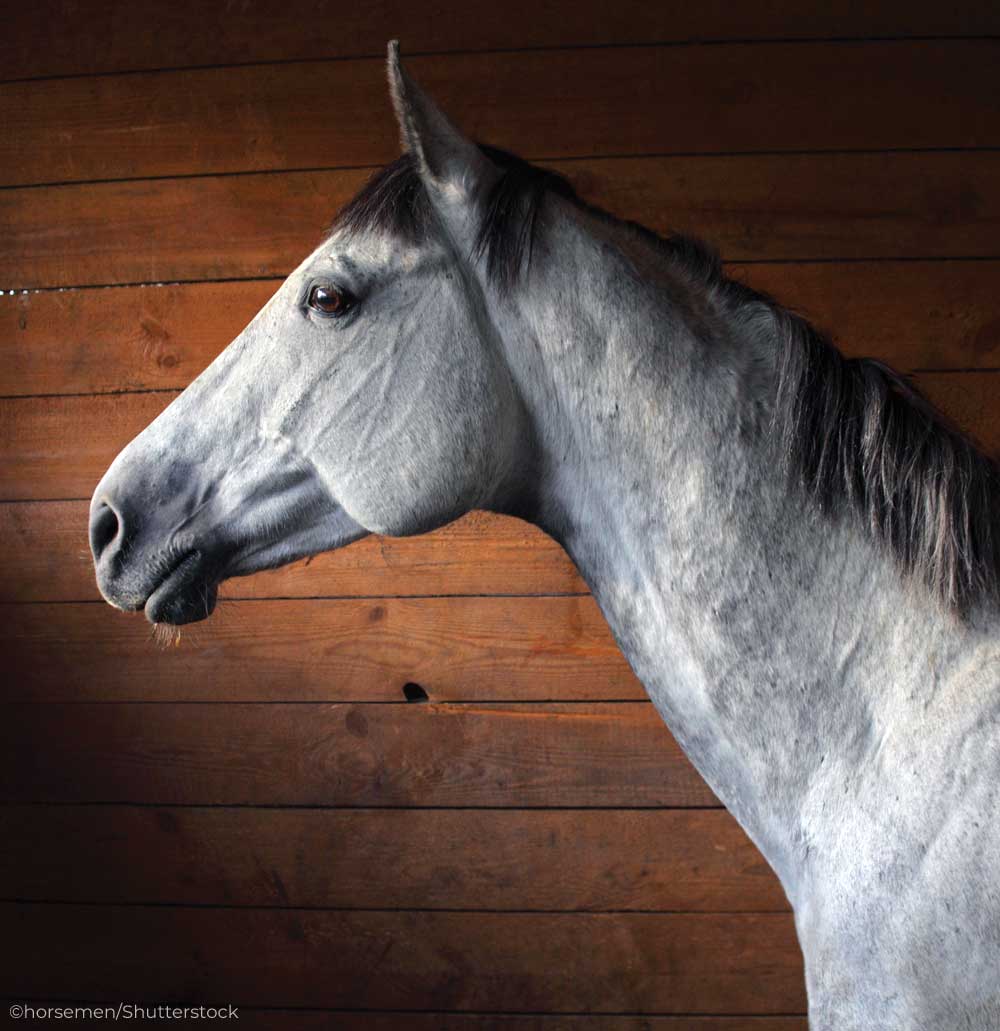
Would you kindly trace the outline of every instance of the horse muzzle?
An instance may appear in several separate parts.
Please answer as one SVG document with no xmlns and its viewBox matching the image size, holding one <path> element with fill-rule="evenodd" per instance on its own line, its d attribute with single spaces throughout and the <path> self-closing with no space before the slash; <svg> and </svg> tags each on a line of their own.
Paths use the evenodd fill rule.
<svg viewBox="0 0 1000 1031">
<path fill-rule="evenodd" d="M 153 532 L 148 520 L 144 522 L 123 503 L 100 489 L 92 502 L 89 533 L 97 583 L 103 597 L 109 604 L 123 611 L 143 611 L 151 623 L 183 624 L 206 618 L 216 606 L 220 560 L 205 549 L 191 546 L 181 538 L 173 537 L 167 545 L 152 550 L 143 538 L 164 539 L 164 535 Z"/>
</svg>

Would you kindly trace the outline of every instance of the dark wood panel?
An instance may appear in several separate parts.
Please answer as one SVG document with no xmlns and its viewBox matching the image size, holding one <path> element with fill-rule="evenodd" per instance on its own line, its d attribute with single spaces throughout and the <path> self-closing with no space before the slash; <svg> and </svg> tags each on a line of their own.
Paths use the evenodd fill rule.
<svg viewBox="0 0 1000 1031">
<path fill-rule="evenodd" d="M 183 631 L 178 647 L 159 649 L 150 640 L 151 628 L 141 614 L 122 615 L 101 604 L 0 605 L 0 646 L 11 676 L 5 699 L 37 701 L 205 701 L 402 701 L 404 683 L 419 682 L 433 701 L 643 699 L 647 696 L 618 649 L 593 598 L 583 597 L 532 598 L 468 597 L 355 600 L 289 600 L 223 605 L 208 622 Z"/>
<path fill-rule="evenodd" d="M 186 385 L 237 335 L 278 287 L 275 281 L 256 281 L 24 293 L 0 298 L 0 396 L 58 393 L 93 393 L 124 390 L 178 388 Z"/>
<path fill-rule="evenodd" d="M 0 253 L 0 282 L 9 287 L 31 287 L 104 284 L 238 277 L 284 276 L 319 244 L 334 213 L 354 195 L 370 174 L 370 169 L 98 184 L 0 191 L 0 223 L 9 228 Z"/>
<path fill-rule="evenodd" d="M 273 598 L 277 597 L 508 594 L 512 595 L 586 593 L 587 587 L 564 551 L 540 530 L 522 521 L 476 511 L 434 533 L 408 538 L 370 537 L 343 549 L 275 570 L 227 581 L 221 592 L 223 598 Z M 0 584 L 0 602 L 99 600 L 87 538 L 88 503 L 84 501 L 0 504 L 0 537 L 8 542 L 8 554 Z"/>
<path fill-rule="evenodd" d="M 0 883 L 7 898 L 88 902 L 370 908 L 537 910 L 786 911 L 789 907 L 776 876 L 726 810 L 601 811 L 363 810 L 356 811 L 14 806 L 0 808 Z"/>
<path fill-rule="evenodd" d="M 964 375 L 960 373 L 946 374 L 927 373 L 914 375 L 913 379 L 934 405 L 947 414 L 963 429 L 969 433 L 987 453 L 1000 458 L 1000 372 Z"/>
<path fill-rule="evenodd" d="M 245 1006 L 294 1004 L 299 1007 L 408 1008 L 544 1012 L 797 1013 L 806 1007 L 802 967 L 790 914 L 532 914 L 178 909 L 169 907 L 89 907 L 11 904 L 0 907 L 10 937 L 19 944 L 6 962 L 5 979 L 14 998 L 50 994 L 56 970 L 63 997 L 128 999 L 160 1002 L 231 1002 Z"/>
<path fill-rule="evenodd" d="M 2 500 L 65 499 L 89 497 L 101 476 L 116 454 L 173 399 L 174 393 L 164 393 L 0 399 L 0 461 L 3 469 Z M 914 374 L 914 381 L 961 426 L 976 436 L 989 449 L 1000 450 L 1000 407 L 996 403 L 998 378 L 995 372 L 935 372 Z"/>
<path fill-rule="evenodd" d="M 2 484 L 3 500 L 22 497 L 81 498 L 91 494 L 110 459 L 173 399 L 174 393 L 106 395 L 101 397 L 53 398 L 0 400 L 0 466 L 3 470 Z M 46 484 L 39 483 L 37 473 Z"/>
<path fill-rule="evenodd" d="M 614 47 L 416 57 L 408 62 L 412 73 L 468 133 L 531 158 L 624 154 L 999 146 L 1000 122 L 994 98 L 1000 41 L 986 39 L 887 42 L 785 43 L 699 47 Z M 0 89 L 0 182 L 5 185 L 117 178 L 377 164 L 396 156 L 397 134 L 386 93 L 383 59 L 279 64 L 13 83 Z"/>
<path fill-rule="evenodd" d="M 711 806 L 719 803 L 691 767 L 649 702 L 527 705 L 387 704 L 358 705 L 284 704 L 8 704 L 0 728 L 0 801 L 362 806 L 577 806 L 582 807 Z M 211 697 L 212 683 L 205 683 L 206 700 Z"/>
<path fill-rule="evenodd" d="M 1000 217 L 1000 154 L 993 152 L 660 157 L 553 162 L 551 166 L 570 175 L 585 199 L 662 232 L 682 231 L 706 238 L 730 261 L 944 257 L 999 257 Z M 332 215 L 356 190 L 369 173 L 351 170 L 97 184 L 0 191 L 0 223 L 7 228 L 0 252 L 0 287 L 19 288 L 272 276 L 283 277 L 317 246 Z M 132 299 L 137 308 L 153 303 L 138 339 L 151 355 L 169 365 L 171 352 L 159 332 L 164 313 L 150 300 Z M 267 289 L 257 286 L 254 301 L 264 298 Z M 8 297 L 4 309 L 24 303 Z"/>
<path fill-rule="evenodd" d="M 185 386 L 245 326 L 277 286 L 273 280 L 27 293 L 0 297 L 0 396 L 175 388 Z M 1000 368 L 1000 261 L 927 261 L 757 265 L 730 265 L 730 275 L 768 292 L 833 333 L 846 354 L 869 354 L 900 368 Z"/>
<path fill-rule="evenodd" d="M 397 1013 L 325 1012 L 294 1010 L 254 1010 L 242 1008 L 240 1012 L 240 1027 L 269 1028 L 277 1026 L 306 1031 L 321 1028 L 343 1031 L 400 1031 L 400 1021 L 404 1020 L 407 1031 L 808 1031 L 806 1016 L 785 1016 L 769 1017 L 748 1015 L 739 1017 L 667 1016 L 557 1015 L 521 1015 L 434 1013 Z"/>
<path fill-rule="evenodd" d="M 571 5 L 509 0 L 501 6 L 487 0 L 466 0 L 458 18 L 453 4 L 435 0 L 415 5 L 407 0 L 389 0 L 367 5 L 337 5 L 334 13 L 306 0 L 259 0 L 238 10 L 186 0 L 165 4 L 149 0 L 115 0 L 97 5 L 44 1 L 16 6 L 8 12 L 0 45 L 0 68 L 5 79 L 233 63 L 381 55 L 389 38 L 398 37 L 409 52 L 740 39 L 951 36 L 1000 33 L 1000 19 L 995 4 L 981 0 L 952 5 L 885 0 L 863 6 L 849 0 L 807 5 L 789 0 L 767 0 L 748 7 L 719 0 L 693 4 L 672 0 L 666 2 L 579 0 Z"/>
</svg>

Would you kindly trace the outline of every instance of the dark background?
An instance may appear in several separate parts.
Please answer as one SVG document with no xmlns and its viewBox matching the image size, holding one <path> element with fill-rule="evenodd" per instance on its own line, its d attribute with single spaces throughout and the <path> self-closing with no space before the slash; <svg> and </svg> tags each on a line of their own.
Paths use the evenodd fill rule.
<svg viewBox="0 0 1000 1031">
<path fill-rule="evenodd" d="M 617 650 L 585 587 L 558 548 L 525 524 L 477 514 L 423 540 L 367 540 L 343 553 L 227 585 L 218 615 L 163 651 L 140 617 L 126 618 L 98 602 L 86 547 L 86 501 L 109 460 L 234 336 L 285 275 L 317 242 L 335 210 L 398 146 L 383 79 L 384 41 L 398 35 L 413 73 L 469 133 L 567 173 L 586 198 L 660 230 L 692 230 L 717 244 L 733 274 L 774 293 L 833 331 L 846 352 L 874 354 L 901 368 L 990 449 L 1000 444 L 1000 6 L 986 3 L 667 2 L 334 3 L 137 1 L 99 4 L 38 2 L 7 6 L 0 35 L 0 538 L 4 543 L 0 637 L 8 668 L 0 726 L 0 914 L 9 955 L 0 967 L 1 994 L 11 999 L 234 1003 L 251 1026 L 573 1031 L 803 1031 L 805 999 L 792 921 L 773 874 L 677 750 Z M 430 701 L 407 703 L 406 683 L 422 684 Z"/>
</svg>

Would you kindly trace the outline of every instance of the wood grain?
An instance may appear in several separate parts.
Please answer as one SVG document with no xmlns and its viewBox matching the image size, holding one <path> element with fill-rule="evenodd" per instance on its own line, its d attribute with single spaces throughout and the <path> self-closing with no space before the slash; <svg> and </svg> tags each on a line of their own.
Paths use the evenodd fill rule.
<svg viewBox="0 0 1000 1031">
<path fill-rule="evenodd" d="M 808 1031 L 806 1016 L 761 1016 L 717 1017 L 695 1016 L 614 1016 L 606 1014 L 576 1015 L 533 1014 L 529 1015 L 406 1012 L 406 1014 L 366 1012 L 331 1012 L 275 1009 L 259 1010 L 240 1008 L 240 1027 L 269 1028 L 278 1027 L 311 1031 L 315 1028 L 334 1029 L 338 1031 L 399 1031 L 400 1020 L 404 1018 L 407 1031 Z"/>
<path fill-rule="evenodd" d="M 90 393 L 184 387 L 240 332 L 279 285 L 272 281 L 187 283 L 153 287 L 35 292 L 0 297 L 0 396 L 59 393 Z M 846 354 L 869 354 L 901 369 L 1000 368 L 1000 261 L 892 261 L 806 264 L 730 265 L 731 276 L 772 294 L 832 333 Z"/>
<path fill-rule="evenodd" d="M 777 878 L 726 810 L 683 811 L 277 810 L 78 806 L 62 807 L 0 806 L 0 832 L 6 845 L 0 853 L 0 879 L 5 897 L 23 900 L 114 903 L 213 904 L 292 907 L 606 911 L 787 911 L 788 904 Z"/>
<path fill-rule="evenodd" d="M 465 0 L 458 18 L 453 5 L 436 0 L 415 5 L 405 0 L 387 0 L 363 6 L 337 5 L 334 16 L 307 0 L 259 0 L 238 10 L 186 0 L 165 4 L 147 0 L 115 0 L 97 5 L 45 1 L 15 6 L 8 12 L 0 42 L 0 68 L 5 79 L 112 72 L 137 69 L 382 55 L 387 39 L 399 37 L 407 53 L 738 39 L 956 36 L 1000 34 L 1000 15 L 989 0 L 971 0 L 950 6 L 889 0 L 861 5 L 847 0 L 807 5 L 787 0 L 767 0 L 747 8 L 720 0 L 691 4 L 673 0 L 667 2 L 579 0 L 571 5 L 509 0 L 502 7 L 487 0 Z"/>
<path fill-rule="evenodd" d="M 592 597 L 484 598 L 467 597 L 355 600 L 286 600 L 223 605 L 210 621 L 183 631 L 179 647 L 156 648 L 143 615 L 114 615 L 102 604 L 0 605 L 0 645 L 13 678 L 5 699 L 32 701 L 360 701 L 401 701 L 403 684 L 418 682 L 434 701 L 488 701 L 646 699 L 645 692 L 627 665 Z"/>
<path fill-rule="evenodd" d="M 1000 145 L 1000 123 L 994 98 L 1000 41 L 988 39 L 717 45 L 706 47 L 613 47 L 413 57 L 407 65 L 413 75 L 469 135 L 534 159 L 664 153 L 992 147 Z M 380 164 L 396 156 L 398 134 L 387 96 L 383 58 L 359 60 L 274 64 L 7 83 L 0 92 L 0 184 L 8 185 Z M 635 103 L 638 83 L 642 84 L 642 103 Z"/>
<path fill-rule="evenodd" d="M 662 232 L 683 231 L 707 239 L 730 261 L 776 261 L 950 257 L 1000 257 L 997 241 L 1000 231 L 1000 152 L 681 156 L 546 162 L 571 177 L 584 199 Z M 355 193 L 368 174 L 364 169 L 92 184 L 0 191 L 0 223 L 6 230 L 0 250 L 0 289 L 250 277 L 284 277 L 319 243 L 334 212 Z M 157 310 L 142 342 L 155 350 Z"/>
<path fill-rule="evenodd" d="M 0 908 L 6 928 L 18 945 L 6 963 L 6 982 L 13 997 L 36 997 L 51 990 L 52 970 L 58 971 L 62 993 L 69 998 L 118 998 L 126 985 L 129 1000 L 201 1003 L 231 1001 L 237 1005 L 400 1009 L 415 1008 L 527 1012 L 798 1013 L 806 1006 L 802 967 L 790 914 L 547 914 L 194 909 L 163 907 L 89 907 L 7 904 Z"/>
<path fill-rule="evenodd" d="M 0 488 L 3 500 L 34 497 L 79 498 L 89 495 L 110 459 L 173 399 L 174 393 L 154 393 L 79 397 L 0 400 Z"/>
<path fill-rule="evenodd" d="M 406 595 L 513 595 L 586 593 L 587 587 L 564 551 L 540 530 L 519 520 L 476 511 L 433 533 L 407 538 L 370 537 L 343 549 L 275 570 L 226 581 L 220 595 L 225 598 L 257 599 L 291 597 L 378 597 Z M 88 501 L 0 503 L 0 537 L 8 542 L 8 555 L 0 585 L 0 602 L 99 600 L 87 538 Z M 219 610 L 225 619 L 228 609 L 224 604 Z M 234 623 L 243 618 L 233 613 Z"/>
<path fill-rule="evenodd" d="M 0 399 L 0 466 L 2 477 L 0 500 L 75 499 L 89 497 L 104 471 L 120 450 L 174 399 L 174 392 L 134 394 Z M 988 450 L 1000 450 L 1000 410 L 996 403 L 998 374 L 989 372 L 935 372 L 914 374 L 913 380 L 957 423 L 975 436 Z"/>
<path fill-rule="evenodd" d="M 163 804 L 381 806 L 595 807 L 716 806 L 718 802 L 688 762 L 649 702 L 509 705 L 413 704 L 330 705 L 318 704 L 7 704 L 0 732 L 0 802 L 123 802 Z M 212 683 L 205 683 L 206 702 L 212 697 Z"/>
</svg>

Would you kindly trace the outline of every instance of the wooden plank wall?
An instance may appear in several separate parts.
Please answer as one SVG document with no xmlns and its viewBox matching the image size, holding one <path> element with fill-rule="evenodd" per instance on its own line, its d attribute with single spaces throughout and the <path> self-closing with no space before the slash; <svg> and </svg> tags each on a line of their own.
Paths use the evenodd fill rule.
<svg viewBox="0 0 1000 1031">
<path fill-rule="evenodd" d="M 901 367 L 991 449 L 1000 445 L 1000 92 L 1000 8 L 994 2 L 663 2 L 327 2 L 34 2 L 6 11 L 0 41 L 0 525 L 5 546 L 0 637 L 8 670 L 0 729 L 0 902 L 10 954 L 0 973 L 6 999 L 235 1003 L 250 1026 L 569 1031 L 804 1031 L 805 994 L 791 917 L 773 874 L 688 764 L 649 706 L 572 565 L 551 542 L 523 524 L 477 514 L 422 540 L 368 540 L 342 553 L 228 585 L 219 613 L 168 651 L 154 648 L 142 619 L 119 616 L 98 601 L 86 547 L 86 500 L 107 463 L 241 328 L 373 167 L 397 152 L 380 57 L 387 37 L 400 36 L 412 69 L 470 133 L 566 172 L 587 198 L 657 229 L 692 230 L 716 242 L 735 275 L 776 294 L 834 332 L 846 352 L 874 354 Z M 406 683 L 421 683 L 430 701 L 406 703 Z"/>
</svg>

